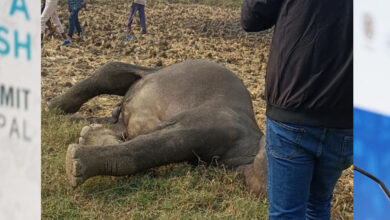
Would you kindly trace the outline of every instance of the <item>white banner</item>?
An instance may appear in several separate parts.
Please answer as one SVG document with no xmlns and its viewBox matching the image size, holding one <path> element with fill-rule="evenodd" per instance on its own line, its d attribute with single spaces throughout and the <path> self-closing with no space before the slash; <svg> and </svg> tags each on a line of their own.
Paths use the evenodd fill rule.
<svg viewBox="0 0 390 220">
<path fill-rule="evenodd" d="M 390 116 L 390 22 L 390 0 L 378 0 L 374 1 L 368 0 L 359 0 L 354 3 L 354 62 L 354 103 L 355 107 L 374 112 Z"/>
<path fill-rule="evenodd" d="M 41 163 L 40 152 L 40 141 L 41 137 L 40 126 L 41 122 L 40 113 L 41 102 L 40 97 L 40 2 L 33 0 L 0 0 L 0 219 L 40 219 L 41 215 L 40 172 Z"/>
</svg>

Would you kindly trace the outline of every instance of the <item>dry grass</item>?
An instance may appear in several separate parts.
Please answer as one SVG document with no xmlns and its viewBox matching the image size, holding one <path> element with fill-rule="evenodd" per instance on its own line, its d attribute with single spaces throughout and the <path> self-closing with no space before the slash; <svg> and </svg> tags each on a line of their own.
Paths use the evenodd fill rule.
<svg viewBox="0 0 390 220">
<path fill-rule="evenodd" d="M 258 125 L 264 132 L 265 116 L 265 102 L 263 96 L 265 70 L 272 35 L 271 31 L 254 34 L 247 34 L 241 30 L 239 22 L 240 12 L 237 1 L 177 0 L 157 0 L 149 2 L 146 8 L 148 31 L 147 36 L 141 36 L 137 17 L 133 27 L 137 40 L 124 42 L 120 40 L 124 33 L 131 1 L 117 1 L 113 2 L 91 1 L 87 11 L 80 12 L 80 18 L 84 31 L 84 36 L 81 40 L 76 37 L 70 47 L 60 47 L 61 41 L 58 35 L 45 38 L 45 45 L 42 51 L 42 108 L 46 109 L 46 101 L 63 92 L 78 81 L 90 75 L 94 69 L 109 61 L 114 60 L 145 66 L 166 66 L 186 60 L 200 58 L 214 61 L 226 66 L 241 78 L 251 94 Z M 42 112 L 42 218 L 48 219 L 170 219 L 265 219 L 267 204 L 248 193 L 234 173 L 218 168 L 192 167 L 185 164 L 167 166 L 126 178 L 98 177 L 89 181 L 78 190 L 72 191 L 65 180 L 64 158 L 67 145 L 76 141 L 84 122 L 76 123 L 70 122 L 68 117 L 51 112 Z M 352 172 L 349 168 L 344 174 L 336 188 L 332 211 L 332 219 L 352 219 Z M 85 116 L 108 116 L 113 105 L 120 101 L 119 97 L 103 96 L 91 100 L 82 107 L 81 114 Z M 66 26 L 68 17 L 66 6 L 59 6 L 60 18 Z M 187 4 L 171 4 L 167 2 L 178 2 Z"/>
</svg>

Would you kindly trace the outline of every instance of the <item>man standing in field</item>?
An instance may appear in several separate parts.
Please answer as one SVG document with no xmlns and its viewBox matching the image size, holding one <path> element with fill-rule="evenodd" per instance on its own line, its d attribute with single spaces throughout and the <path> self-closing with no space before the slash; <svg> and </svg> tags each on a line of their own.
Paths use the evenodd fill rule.
<svg viewBox="0 0 390 220">
<path fill-rule="evenodd" d="M 353 60 L 352 42 L 353 0 L 347 0 L 304 0 L 300 1 L 286 0 L 244 0 L 242 7 L 241 21 L 244 29 L 249 32 L 261 31 L 275 26 L 267 69 L 266 82 L 267 117 L 266 122 L 266 148 L 268 164 L 268 182 L 267 186 L 269 202 L 269 214 L 270 220 L 283 219 L 330 219 L 330 205 L 334 187 L 343 170 L 352 165 L 353 153 L 353 100 L 352 92 L 353 70 L 352 66 Z"/>
<path fill-rule="evenodd" d="M 129 20 L 128 18 L 127 32 L 130 33 L 131 31 L 131 26 L 136 12 L 138 11 L 140 19 L 140 23 L 142 31 L 141 34 L 145 34 L 147 33 L 146 28 L 146 21 L 144 9 L 145 8 L 146 0 L 134 0 L 130 10 Z"/>
</svg>

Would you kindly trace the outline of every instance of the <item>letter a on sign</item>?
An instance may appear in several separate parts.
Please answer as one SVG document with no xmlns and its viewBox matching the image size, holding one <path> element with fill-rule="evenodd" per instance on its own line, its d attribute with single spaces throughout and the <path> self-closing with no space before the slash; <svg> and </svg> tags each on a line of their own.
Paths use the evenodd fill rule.
<svg viewBox="0 0 390 220">
<path fill-rule="evenodd" d="M 17 12 L 20 12 L 24 14 L 26 19 L 26 20 L 30 20 L 30 17 L 27 8 L 27 4 L 26 6 L 25 0 L 13 0 L 12 3 L 11 9 L 9 14 L 12 16 L 13 15 Z"/>
</svg>

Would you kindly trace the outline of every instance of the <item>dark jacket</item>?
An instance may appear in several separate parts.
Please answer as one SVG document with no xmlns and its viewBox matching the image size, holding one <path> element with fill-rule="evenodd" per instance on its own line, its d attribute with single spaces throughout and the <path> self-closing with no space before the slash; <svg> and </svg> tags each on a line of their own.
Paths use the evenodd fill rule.
<svg viewBox="0 0 390 220">
<path fill-rule="evenodd" d="M 353 32 L 353 0 L 244 0 L 242 7 L 241 22 L 244 29 L 249 32 L 256 32 L 270 28 L 275 25 L 267 69 L 266 82 L 267 115 L 270 119 L 283 122 L 317 127 L 338 128 L 352 128 L 353 124 Z"/>
</svg>

